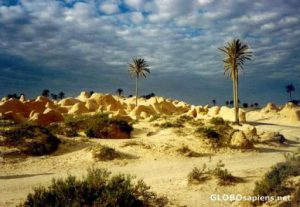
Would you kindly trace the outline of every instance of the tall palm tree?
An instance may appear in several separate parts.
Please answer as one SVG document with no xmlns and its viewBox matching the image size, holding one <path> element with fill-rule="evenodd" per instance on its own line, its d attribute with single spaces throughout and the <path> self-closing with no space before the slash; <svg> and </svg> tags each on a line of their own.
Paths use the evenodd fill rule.
<svg viewBox="0 0 300 207">
<path fill-rule="evenodd" d="M 121 88 L 119 88 L 115 91 L 117 92 L 120 97 L 123 92 L 123 89 Z"/>
<path fill-rule="evenodd" d="M 224 63 L 224 74 L 226 74 L 232 79 L 233 83 L 233 95 L 234 99 L 235 117 L 235 121 L 238 125 L 239 123 L 239 116 L 238 95 L 238 70 L 239 68 L 243 69 L 243 66 L 246 60 L 251 60 L 252 53 L 253 52 L 249 51 L 249 46 L 246 44 L 241 43 L 239 39 L 235 39 L 232 41 L 227 43 L 227 45 L 222 48 L 218 48 L 225 54 L 225 57 L 223 61 Z"/>
<path fill-rule="evenodd" d="M 132 60 L 133 62 L 129 64 L 129 72 L 136 77 L 136 107 L 138 103 L 138 98 L 139 90 L 138 92 L 139 86 L 139 77 L 142 76 L 145 78 L 147 73 L 150 73 L 150 69 L 149 66 L 145 60 L 141 58 L 133 58 Z"/>
<path fill-rule="evenodd" d="M 290 102 L 292 99 L 292 92 L 296 91 L 295 90 L 295 88 L 293 84 L 290 84 L 286 86 L 286 92 L 289 93 L 290 98 Z"/>
</svg>

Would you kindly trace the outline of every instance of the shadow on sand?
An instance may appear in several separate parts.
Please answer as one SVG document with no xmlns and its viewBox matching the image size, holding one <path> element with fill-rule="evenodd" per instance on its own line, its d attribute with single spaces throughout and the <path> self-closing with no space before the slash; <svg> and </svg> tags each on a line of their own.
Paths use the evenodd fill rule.
<svg viewBox="0 0 300 207">
<path fill-rule="evenodd" d="M 32 177 L 44 175 L 50 175 L 55 173 L 41 173 L 39 174 L 28 174 L 18 175 L 14 175 L 0 176 L 0 179 L 5 180 L 10 179 L 14 179 L 23 178 Z"/>
</svg>

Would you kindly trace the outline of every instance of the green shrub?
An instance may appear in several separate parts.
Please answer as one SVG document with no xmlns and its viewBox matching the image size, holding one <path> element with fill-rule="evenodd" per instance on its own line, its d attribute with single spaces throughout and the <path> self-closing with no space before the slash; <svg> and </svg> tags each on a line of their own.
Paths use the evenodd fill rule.
<svg viewBox="0 0 300 207">
<path fill-rule="evenodd" d="M 35 206 L 39 207 L 48 206 L 84 206 L 88 207 L 97 206 L 105 207 L 122 206 L 131 206 L 140 207 L 147 206 L 152 207 L 156 206 L 161 207 L 165 206 L 168 202 L 166 198 L 157 196 L 157 195 L 149 190 L 150 188 L 142 181 L 134 182 L 131 176 L 122 175 L 110 176 L 111 173 L 102 169 L 89 169 L 87 176 L 80 180 L 73 176 L 69 176 L 65 179 L 52 180 L 52 184 L 48 188 L 42 187 L 36 188 L 33 193 L 30 193 L 27 197 L 25 202 L 21 206 L 27 207 Z"/>
<path fill-rule="evenodd" d="M 39 156 L 52 153 L 58 148 L 60 141 L 56 136 L 54 136 L 50 130 L 42 126 L 25 123 L 26 124 L 20 124 L 7 130 L 0 131 L 0 133 L 5 139 L 1 140 L 0 145 L 1 146 L 13 147 L 19 149 L 21 153 L 32 155 Z"/>
<path fill-rule="evenodd" d="M 196 167 L 194 167 L 190 173 L 188 175 L 188 182 L 191 184 L 197 184 L 201 183 L 210 178 L 209 172 L 206 168 L 206 165 L 204 164 L 201 169 Z"/>
<path fill-rule="evenodd" d="M 287 178 L 291 176 L 299 176 L 300 174 L 300 156 L 290 156 L 286 155 L 286 161 L 282 163 L 278 163 L 278 164 L 272 167 L 270 171 L 266 173 L 262 180 L 258 182 L 256 182 L 253 192 L 254 195 L 266 196 L 270 195 L 275 196 L 283 196 L 288 194 L 291 192 L 291 188 L 286 187 L 284 183 Z M 261 204 L 263 202 L 261 201 L 257 201 L 257 204 Z"/>
</svg>

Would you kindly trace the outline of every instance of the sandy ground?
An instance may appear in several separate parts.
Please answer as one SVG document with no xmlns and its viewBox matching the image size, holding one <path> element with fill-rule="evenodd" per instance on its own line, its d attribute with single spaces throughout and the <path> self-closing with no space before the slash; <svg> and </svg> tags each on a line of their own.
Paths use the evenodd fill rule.
<svg viewBox="0 0 300 207">
<path fill-rule="evenodd" d="M 207 207 L 214 206 L 218 207 L 235 206 L 244 206 L 239 202 L 211 201 L 210 194 L 234 194 L 251 195 L 255 181 L 259 180 L 265 172 L 269 170 L 272 165 L 284 160 L 283 153 L 297 150 L 300 146 L 300 127 L 296 126 L 290 126 L 255 122 L 258 131 L 274 131 L 282 133 L 290 142 L 285 146 L 255 145 L 256 149 L 243 152 L 240 150 L 221 150 L 216 153 L 212 150 L 201 146 L 199 139 L 192 133 L 192 129 L 185 129 L 184 134 L 178 134 L 177 129 L 162 129 L 151 126 L 151 123 L 140 121 L 135 127 L 133 138 L 139 145 L 135 145 L 123 146 L 130 140 L 98 140 L 86 141 L 80 138 L 68 139 L 65 142 L 56 153 L 50 156 L 19 158 L 4 158 L 0 164 L 0 207 L 14 206 L 24 200 L 29 192 L 36 186 L 50 184 L 52 178 L 64 177 L 69 174 L 81 176 L 86 173 L 86 169 L 90 167 L 101 167 L 106 168 L 115 173 L 129 173 L 144 180 L 147 184 L 151 186 L 151 189 L 161 195 L 165 195 L 171 200 L 171 205 L 176 206 Z M 234 175 L 244 178 L 245 182 L 234 185 L 226 186 L 218 186 L 216 180 L 211 180 L 199 185 L 189 185 L 187 181 L 187 174 L 195 167 L 200 167 L 205 163 L 209 166 L 213 166 L 218 160 L 222 160 L 228 170 Z M 117 150 L 129 154 L 130 158 L 122 160 L 104 161 L 95 161 L 87 147 L 99 143 L 112 147 Z M 203 153 L 203 156 L 194 158 L 185 157 L 179 154 L 175 150 L 184 144 L 197 152 Z"/>
</svg>

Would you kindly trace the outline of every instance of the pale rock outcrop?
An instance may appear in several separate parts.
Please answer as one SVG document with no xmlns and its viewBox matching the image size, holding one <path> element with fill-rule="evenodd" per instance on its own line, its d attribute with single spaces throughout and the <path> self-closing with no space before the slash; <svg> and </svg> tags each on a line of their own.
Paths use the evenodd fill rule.
<svg viewBox="0 0 300 207">
<path fill-rule="evenodd" d="M 209 107 L 207 115 L 211 117 L 216 117 L 214 116 L 218 115 L 219 111 L 220 111 L 220 107 L 218 106 L 214 106 L 210 108 Z"/>
<path fill-rule="evenodd" d="M 232 135 L 231 136 L 230 144 L 232 147 L 244 149 L 249 149 L 253 148 L 253 143 L 249 140 L 247 139 L 245 134 L 243 133 L 245 132 L 239 131 L 234 131 Z"/>
<path fill-rule="evenodd" d="M 263 113 L 275 113 L 279 111 L 279 108 L 273 103 L 269 102 L 266 106 L 262 108 L 260 112 Z"/>
<path fill-rule="evenodd" d="M 233 121 L 231 122 L 235 121 L 235 113 L 234 108 L 230 108 L 225 106 L 222 106 L 220 109 L 219 114 L 218 112 L 218 117 L 224 118 L 222 119 L 229 121 Z M 239 119 L 240 121 L 245 123 L 246 121 L 246 113 L 243 109 L 239 109 Z"/>
<path fill-rule="evenodd" d="M 284 106 L 279 112 L 280 115 L 284 116 L 285 119 L 290 122 L 295 123 L 296 123 L 300 121 L 300 107 L 298 107 L 294 104 L 289 102 L 290 103 L 285 104 Z"/>
<path fill-rule="evenodd" d="M 153 108 L 152 106 L 139 105 L 133 109 L 130 113 L 130 116 L 138 119 L 139 118 L 146 118 L 152 115 L 152 116 L 157 114 L 157 113 Z"/>
</svg>

